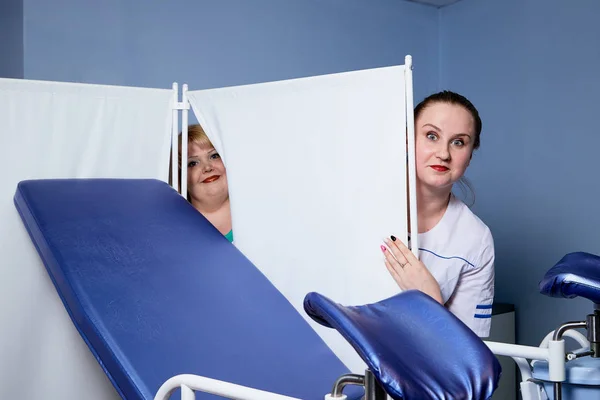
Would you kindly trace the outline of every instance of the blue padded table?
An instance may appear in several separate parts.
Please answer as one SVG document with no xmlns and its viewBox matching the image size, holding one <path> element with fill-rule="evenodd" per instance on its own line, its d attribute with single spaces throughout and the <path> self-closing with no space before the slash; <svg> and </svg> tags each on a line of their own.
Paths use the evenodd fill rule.
<svg viewBox="0 0 600 400">
<path fill-rule="evenodd" d="M 243 255 L 179 194 L 164 182 L 151 180 L 100 179 L 74 179 L 70 180 L 32 180 L 19 183 L 14 199 L 15 205 L 74 324 L 121 396 L 126 399 L 152 399 L 161 384 L 171 377 L 180 374 L 194 374 L 304 399 L 321 400 L 339 376 L 349 372 L 346 368 L 284 297 Z M 344 392 L 357 399 L 363 391 L 350 389 Z M 198 391 L 196 399 L 217 398 Z"/>
</svg>

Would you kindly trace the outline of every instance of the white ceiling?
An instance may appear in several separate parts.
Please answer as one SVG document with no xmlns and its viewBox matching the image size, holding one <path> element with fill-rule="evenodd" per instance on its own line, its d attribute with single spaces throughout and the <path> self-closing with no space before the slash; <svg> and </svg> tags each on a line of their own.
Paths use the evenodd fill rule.
<svg viewBox="0 0 600 400">
<path fill-rule="evenodd" d="M 405 0 L 408 1 L 423 4 L 440 8 L 446 6 L 456 3 L 461 0 Z"/>
</svg>

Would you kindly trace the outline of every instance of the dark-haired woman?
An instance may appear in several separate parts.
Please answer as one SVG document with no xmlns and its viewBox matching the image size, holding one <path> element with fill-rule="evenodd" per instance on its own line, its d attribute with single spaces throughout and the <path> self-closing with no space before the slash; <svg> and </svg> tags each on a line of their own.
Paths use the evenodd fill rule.
<svg viewBox="0 0 600 400">
<path fill-rule="evenodd" d="M 427 294 L 446 307 L 481 337 L 489 337 L 494 290 L 494 267 L 495 255 L 493 237 L 488 227 L 459 199 L 452 192 L 453 185 L 461 181 L 472 157 L 473 151 L 479 148 L 482 123 L 478 112 L 471 102 L 462 95 L 447 90 L 427 97 L 415 109 L 415 140 L 417 204 L 419 248 L 419 260 L 414 256 L 407 247 L 392 235 L 381 247 L 385 257 L 385 265 L 402 290 L 418 289 Z"/>
</svg>

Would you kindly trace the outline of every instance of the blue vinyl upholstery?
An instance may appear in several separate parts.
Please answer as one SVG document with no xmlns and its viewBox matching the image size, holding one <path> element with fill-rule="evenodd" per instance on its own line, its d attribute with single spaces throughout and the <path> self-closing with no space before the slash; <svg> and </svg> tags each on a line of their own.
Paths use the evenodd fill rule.
<svg viewBox="0 0 600 400">
<path fill-rule="evenodd" d="M 182 197 L 167 184 L 153 180 L 102 179 L 73 179 L 69 180 L 32 180 L 19 183 L 14 199 L 15 205 L 72 321 L 121 396 L 127 399 L 151 399 L 164 381 L 177 374 L 195 374 L 305 399 L 321 400 L 339 376 L 349 371 L 285 298 L 242 254 Z M 217 397 L 197 392 L 197 399 L 213 399 Z M 354 392 L 354 399 L 363 390 Z"/>
<path fill-rule="evenodd" d="M 547 272 L 539 284 L 539 289 L 542 294 L 552 297 L 574 298 L 579 296 L 587 299 L 597 304 L 600 304 L 600 257 L 586 252 L 573 252 L 566 255 Z"/>
<path fill-rule="evenodd" d="M 422 292 L 413 290 L 404 292 L 376 303 L 362 306 L 343 306 L 317 293 L 310 293 L 305 297 L 304 306 L 307 313 L 317 322 L 340 332 L 366 362 L 378 381 L 395 400 L 463 399 L 467 400 L 488 400 L 497 388 L 501 373 L 501 367 L 496 357 L 477 335 L 441 305 Z"/>
</svg>

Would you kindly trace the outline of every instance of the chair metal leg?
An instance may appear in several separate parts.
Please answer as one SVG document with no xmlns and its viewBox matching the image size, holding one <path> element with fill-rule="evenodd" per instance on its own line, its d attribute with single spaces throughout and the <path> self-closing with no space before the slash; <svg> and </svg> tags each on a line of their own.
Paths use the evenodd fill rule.
<svg viewBox="0 0 600 400">
<path fill-rule="evenodd" d="M 366 370 L 365 375 L 365 395 L 364 400 L 386 400 L 387 395 L 383 388 L 375 378 L 374 374 L 370 370 Z"/>
<path fill-rule="evenodd" d="M 578 321 L 576 322 L 569 322 L 561 325 L 555 332 L 553 336 L 553 340 L 557 341 L 562 339 L 563 334 L 567 331 L 571 329 L 583 328 L 587 328 L 587 323 L 584 321 Z M 562 400 L 562 382 L 554 382 L 553 388 L 554 396 L 554 400 Z"/>
<path fill-rule="evenodd" d="M 347 397 L 342 393 L 345 386 L 350 385 L 354 385 L 363 386 L 365 389 L 365 394 L 361 400 L 387 400 L 387 395 L 383 388 L 375 378 L 374 374 L 370 370 L 366 369 L 365 375 L 349 374 L 344 375 L 338 378 L 334 384 L 331 394 L 326 398 L 331 399 L 344 399 Z"/>
</svg>

